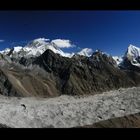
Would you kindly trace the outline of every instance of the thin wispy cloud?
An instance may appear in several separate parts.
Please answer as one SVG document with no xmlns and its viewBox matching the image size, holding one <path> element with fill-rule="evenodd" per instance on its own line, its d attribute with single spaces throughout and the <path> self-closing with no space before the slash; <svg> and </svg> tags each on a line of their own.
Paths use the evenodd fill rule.
<svg viewBox="0 0 140 140">
<path fill-rule="evenodd" d="M 0 43 L 4 42 L 6 40 L 0 39 Z"/>
</svg>

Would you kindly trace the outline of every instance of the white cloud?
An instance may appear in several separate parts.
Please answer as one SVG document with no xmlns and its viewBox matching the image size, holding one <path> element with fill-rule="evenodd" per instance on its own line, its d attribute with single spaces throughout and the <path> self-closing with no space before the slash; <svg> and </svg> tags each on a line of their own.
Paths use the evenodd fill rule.
<svg viewBox="0 0 140 140">
<path fill-rule="evenodd" d="M 4 42 L 5 40 L 0 39 L 0 43 Z"/>
<path fill-rule="evenodd" d="M 56 40 L 52 40 L 51 42 L 58 46 L 60 48 L 68 48 L 76 46 L 75 45 L 70 43 L 72 42 L 70 40 L 60 39 L 54 39 Z"/>
</svg>

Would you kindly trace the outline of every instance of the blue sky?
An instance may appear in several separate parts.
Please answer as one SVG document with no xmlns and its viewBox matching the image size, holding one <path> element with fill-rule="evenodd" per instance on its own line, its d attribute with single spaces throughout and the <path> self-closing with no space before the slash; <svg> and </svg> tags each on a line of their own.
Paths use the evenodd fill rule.
<svg viewBox="0 0 140 140">
<path fill-rule="evenodd" d="M 42 37 L 52 39 L 68 39 L 72 41 L 77 47 L 84 48 L 86 47 L 91 48 L 94 50 L 99 49 L 108 53 L 112 55 L 123 55 L 127 48 L 129 44 L 133 44 L 140 48 L 140 11 L 0 11 L 0 51 L 4 48 L 18 45 L 22 45 L 31 40 Z M 73 51 L 72 47 L 69 51 Z"/>
</svg>

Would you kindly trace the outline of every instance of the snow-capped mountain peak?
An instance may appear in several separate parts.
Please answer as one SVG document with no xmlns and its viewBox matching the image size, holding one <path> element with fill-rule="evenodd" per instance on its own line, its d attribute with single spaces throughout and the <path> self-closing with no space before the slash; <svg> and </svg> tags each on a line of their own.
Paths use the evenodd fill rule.
<svg viewBox="0 0 140 140">
<path fill-rule="evenodd" d="M 133 65 L 140 67 L 140 48 L 139 48 L 135 46 L 130 44 L 125 55 L 125 59 L 126 57 L 131 63 Z"/>
<path fill-rule="evenodd" d="M 37 56 L 41 54 L 47 49 L 46 46 L 47 45 L 50 43 L 46 42 L 49 40 L 44 38 L 38 38 L 40 39 L 36 39 L 30 42 L 23 48 L 24 50 L 25 52 L 26 50 L 28 57 L 30 55 Z"/>
<path fill-rule="evenodd" d="M 126 57 L 130 60 L 134 59 L 140 56 L 140 48 L 139 48 L 135 46 L 130 44 L 128 48 L 126 53 Z"/>
<path fill-rule="evenodd" d="M 37 38 L 39 39 L 35 39 L 29 42 L 24 48 L 37 48 L 43 46 L 50 43 L 48 42 L 49 40 L 50 39 L 41 38 Z"/>
<path fill-rule="evenodd" d="M 89 57 L 90 56 L 92 55 L 93 51 L 93 50 L 89 48 L 85 48 L 83 49 L 79 52 L 77 54 Z"/>
<path fill-rule="evenodd" d="M 42 54 L 43 53 L 48 49 L 52 50 L 54 53 L 57 53 L 63 56 L 65 56 L 66 54 L 67 57 L 71 54 L 65 53 L 55 44 L 51 42 L 49 42 L 49 39 L 41 38 L 37 38 L 39 39 L 35 39 L 30 42 L 25 46 L 20 48 L 21 47 L 14 47 L 14 50 L 18 50 L 16 52 L 22 51 L 20 50 L 22 49 L 25 53 L 26 51 L 26 57 L 33 56 L 38 56 Z"/>
</svg>

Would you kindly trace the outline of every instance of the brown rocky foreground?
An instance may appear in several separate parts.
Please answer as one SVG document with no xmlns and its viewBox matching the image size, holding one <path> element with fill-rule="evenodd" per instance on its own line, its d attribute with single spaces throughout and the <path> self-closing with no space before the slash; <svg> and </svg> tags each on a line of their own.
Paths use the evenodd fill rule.
<svg viewBox="0 0 140 140">
<path fill-rule="evenodd" d="M 119 117 L 110 119 L 95 123 L 91 125 L 87 125 L 80 127 L 77 128 L 140 128 L 140 113 L 135 113 L 137 114 L 128 115 L 123 117 Z"/>
</svg>

